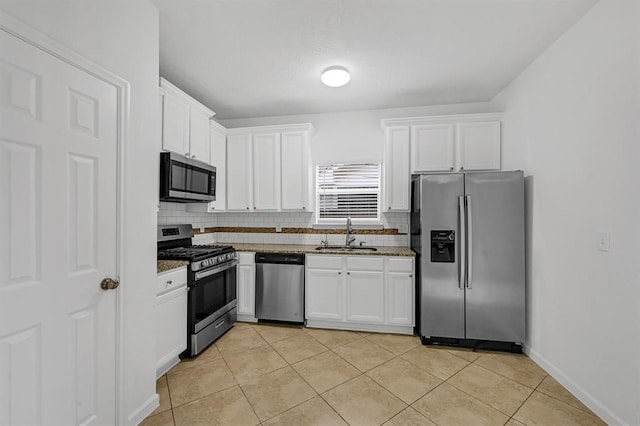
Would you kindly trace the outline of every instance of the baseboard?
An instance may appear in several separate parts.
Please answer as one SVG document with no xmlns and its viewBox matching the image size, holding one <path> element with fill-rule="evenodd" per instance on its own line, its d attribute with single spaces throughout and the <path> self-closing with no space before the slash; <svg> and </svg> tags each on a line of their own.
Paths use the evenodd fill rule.
<svg viewBox="0 0 640 426">
<path fill-rule="evenodd" d="M 385 324 L 372 324 L 340 321 L 324 320 L 307 319 L 306 326 L 310 328 L 319 328 L 332 329 L 356 331 L 369 332 L 373 332 L 392 333 L 412 335 L 414 334 L 414 327 L 412 326 L 389 325 Z"/>
<path fill-rule="evenodd" d="M 237 321 L 240 322 L 246 322 L 257 323 L 258 321 L 254 316 L 238 314 L 237 317 Z"/>
<path fill-rule="evenodd" d="M 538 352 L 528 346 L 523 344 L 523 352 L 525 353 L 557 381 L 604 421 L 608 424 L 626 425 L 627 423 L 617 416 L 603 404 L 578 385 L 552 363 Z"/>
<path fill-rule="evenodd" d="M 128 416 L 127 420 L 127 424 L 132 425 L 138 425 L 150 414 L 159 406 L 159 396 L 156 392 L 152 396 Z"/>
</svg>

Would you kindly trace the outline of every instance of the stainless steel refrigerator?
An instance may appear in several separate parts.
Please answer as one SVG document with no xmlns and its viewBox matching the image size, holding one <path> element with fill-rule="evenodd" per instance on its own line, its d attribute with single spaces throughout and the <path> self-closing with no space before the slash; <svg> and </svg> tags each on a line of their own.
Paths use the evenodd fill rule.
<svg viewBox="0 0 640 426">
<path fill-rule="evenodd" d="M 522 171 L 508 172 L 488 172 L 415 175 L 412 179 L 411 247 L 417 254 L 417 327 L 423 343 L 485 348 L 519 352 L 525 336 L 524 180 Z"/>
</svg>

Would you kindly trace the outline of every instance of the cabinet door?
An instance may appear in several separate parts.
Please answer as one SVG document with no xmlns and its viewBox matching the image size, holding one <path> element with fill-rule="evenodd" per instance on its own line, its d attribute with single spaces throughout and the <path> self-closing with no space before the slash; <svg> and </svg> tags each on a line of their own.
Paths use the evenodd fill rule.
<svg viewBox="0 0 640 426">
<path fill-rule="evenodd" d="M 211 145 L 210 160 L 210 164 L 216 167 L 216 200 L 210 203 L 208 207 L 210 211 L 224 211 L 226 208 L 226 136 L 222 133 L 214 129 L 211 129 L 210 139 Z"/>
<path fill-rule="evenodd" d="M 343 278 L 342 271 L 336 270 L 311 269 L 307 268 L 307 276 L 305 288 L 306 307 L 305 305 L 306 318 L 312 319 L 335 320 L 343 320 L 343 310 L 342 306 L 343 294 Z"/>
<path fill-rule="evenodd" d="M 190 107 L 190 136 L 189 138 L 190 146 L 189 150 L 190 158 L 209 163 L 210 159 L 210 134 L 209 117 L 198 108 Z"/>
<path fill-rule="evenodd" d="M 253 198 L 253 210 L 278 210 L 280 205 L 280 133 L 269 133 L 267 134 L 255 134 L 253 137 Z"/>
<path fill-rule="evenodd" d="M 308 133 L 303 131 L 295 132 L 283 132 L 281 138 L 281 204 L 282 210 L 309 211 L 309 193 L 308 180 L 309 170 Z"/>
<path fill-rule="evenodd" d="M 384 273 L 379 271 L 348 271 L 346 280 L 347 296 L 347 321 L 379 323 L 384 323 Z"/>
<path fill-rule="evenodd" d="M 385 173 L 385 189 L 384 198 L 385 202 L 384 207 L 384 211 L 409 211 L 410 169 L 410 150 L 409 127 L 404 126 L 402 127 L 391 127 L 386 129 L 384 169 Z"/>
<path fill-rule="evenodd" d="M 182 155 L 188 155 L 189 151 L 189 133 L 190 107 L 185 103 L 167 93 L 163 98 L 162 147 L 165 150 L 175 152 Z"/>
<path fill-rule="evenodd" d="M 238 270 L 237 303 L 238 315 L 244 315 L 255 316 L 255 265 L 239 265 Z"/>
<path fill-rule="evenodd" d="M 458 146 L 459 170 L 499 170 L 501 167 L 501 125 L 500 121 L 490 121 L 486 122 L 478 122 L 462 123 L 458 124 Z"/>
<path fill-rule="evenodd" d="M 414 287 L 413 274 L 408 272 L 389 272 L 387 276 L 387 296 L 388 304 L 387 313 L 388 311 L 387 322 L 390 324 L 405 325 L 414 325 L 414 299 L 413 292 Z"/>
<path fill-rule="evenodd" d="M 249 211 L 251 203 L 251 179 L 252 175 L 251 138 L 251 134 L 244 134 L 242 135 L 228 135 L 227 140 L 227 210 L 238 210 Z"/>
<path fill-rule="evenodd" d="M 412 173 L 435 171 L 449 171 L 454 170 L 454 124 L 432 124 L 430 125 L 420 125 L 412 127 L 411 144 Z"/>
<path fill-rule="evenodd" d="M 162 368 L 174 358 L 176 358 L 186 349 L 187 339 L 187 288 L 186 286 L 156 297 L 156 316 L 155 320 L 156 344 L 156 370 Z"/>
</svg>

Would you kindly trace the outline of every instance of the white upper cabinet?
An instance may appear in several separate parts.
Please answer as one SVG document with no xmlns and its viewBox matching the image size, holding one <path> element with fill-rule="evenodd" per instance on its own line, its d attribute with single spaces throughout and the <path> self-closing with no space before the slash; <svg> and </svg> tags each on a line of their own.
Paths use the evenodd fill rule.
<svg viewBox="0 0 640 426">
<path fill-rule="evenodd" d="M 213 121 L 210 121 L 211 126 L 210 141 L 210 164 L 216 167 L 216 201 L 209 203 L 209 211 L 224 211 L 226 208 L 226 157 L 226 129 Z"/>
<path fill-rule="evenodd" d="M 188 104 L 180 100 L 165 93 L 163 96 L 162 135 L 162 149 L 178 153 L 182 155 L 188 154 L 189 148 L 189 124 L 190 108 Z"/>
<path fill-rule="evenodd" d="M 458 133 L 457 131 L 458 160 L 459 170 L 499 170 L 501 166 L 501 122 L 497 121 L 475 122 L 461 123 L 457 124 Z"/>
<path fill-rule="evenodd" d="M 390 127 L 386 129 L 384 166 L 384 198 L 383 211 L 409 211 L 410 175 L 410 138 L 409 129 L 406 125 L 397 127 Z"/>
<path fill-rule="evenodd" d="M 215 113 L 164 79 L 160 78 L 160 91 L 163 98 L 162 119 L 162 150 L 170 151 L 205 162 L 209 161 L 210 154 L 209 129 L 209 120 Z"/>
<path fill-rule="evenodd" d="M 295 211 L 310 211 L 310 202 L 309 173 L 310 169 L 309 146 L 309 131 L 283 131 L 281 135 L 281 206 L 282 210 Z"/>
<path fill-rule="evenodd" d="M 189 154 L 190 158 L 209 163 L 210 159 L 210 117 L 200 109 L 191 107 L 190 112 L 190 133 L 189 144 L 190 142 Z"/>
<path fill-rule="evenodd" d="M 242 211 L 275 211 L 288 210 L 309 211 L 309 170 L 308 141 L 313 127 L 309 124 L 282 126 L 269 126 L 228 129 L 227 140 L 227 184 L 226 188 L 227 210 Z"/>
<path fill-rule="evenodd" d="M 252 206 L 251 181 L 252 183 L 252 151 L 251 146 L 252 138 L 250 134 L 227 135 L 227 194 L 227 210 L 235 210 L 250 211 Z"/>
<path fill-rule="evenodd" d="M 216 167 L 216 200 L 208 203 L 187 203 L 186 210 L 193 212 L 222 212 L 226 210 L 226 130 L 223 126 L 212 120 L 208 120 L 209 132 L 209 136 L 207 139 L 209 143 L 209 164 Z"/>
<path fill-rule="evenodd" d="M 411 171 L 414 173 L 433 171 L 453 171 L 455 166 L 454 161 L 454 124 L 429 124 L 425 125 L 412 126 L 411 131 L 411 152 L 412 166 Z"/>
<path fill-rule="evenodd" d="M 501 113 L 487 113 L 426 117 L 387 119 L 381 121 L 386 135 L 385 164 L 386 177 L 385 182 L 385 211 L 393 210 L 404 211 L 409 210 L 408 201 L 404 204 L 404 191 L 400 191 L 401 201 L 396 194 L 400 188 L 408 187 L 409 176 L 414 173 L 464 171 L 469 170 L 499 170 L 501 166 Z M 404 146 L 399 142 L 404 140 L 409 132 L 410 148 L 408 154 L 394 145 Z M 402 173 L 400 164 L 410 158 L 410 168 L 408 173 Z"/>
<path fill-rule="evenodd" d="M 253 153 L 253 210 L 278 210 L 280 205 L 280 133 L 274 132 L 275 133 L 253 134 Z"/>
</svg>

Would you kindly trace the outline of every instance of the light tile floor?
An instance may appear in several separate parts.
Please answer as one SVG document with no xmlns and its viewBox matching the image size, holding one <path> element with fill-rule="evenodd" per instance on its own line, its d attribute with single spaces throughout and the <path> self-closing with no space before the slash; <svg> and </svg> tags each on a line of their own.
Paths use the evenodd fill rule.
<svg viewBox="0 0 640 426">
<path fill-rule="evenodd" d="M 156 382 L 161 404 L 142 424 L 147 426 L 174 425 L 357 425 L 603 425 L 602 421 L 543 370 L 524 355 L 422 346 L 417 336 L 353 332 L 260 324 L 239 323 L 197 358 L 184 360 Z"/>
</svg>

